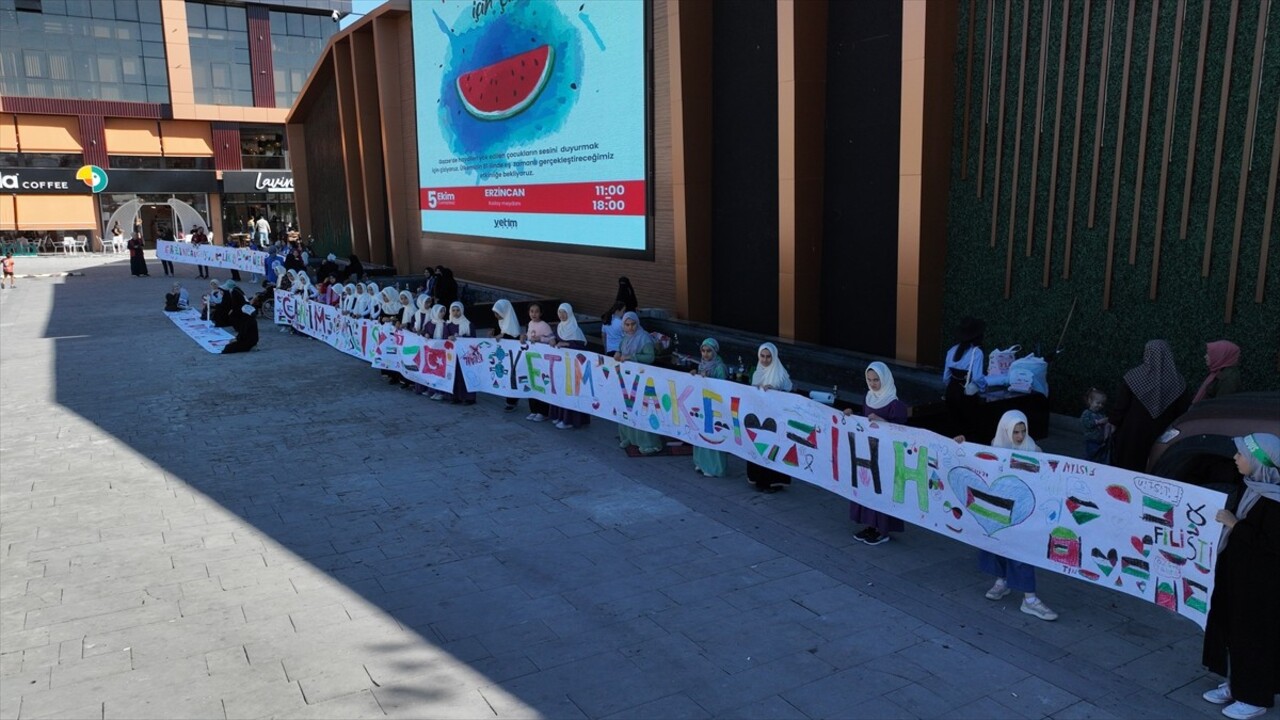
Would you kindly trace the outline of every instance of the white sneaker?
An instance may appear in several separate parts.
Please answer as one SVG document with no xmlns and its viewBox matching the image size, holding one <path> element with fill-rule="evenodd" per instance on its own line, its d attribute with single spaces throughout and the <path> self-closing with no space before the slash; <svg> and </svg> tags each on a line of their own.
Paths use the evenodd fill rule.
<svg viewBox="0 0 1280 720">
<path fill-rule="evenodd" d="M 531 413 L 527 415 L 526 414 L 525 420 L 532 421 L 535 419 L 536 413 Z"/>
<path fill-rule="evenodd" d="M 1021 605 L 1021 612 L 1031 615 L 1046 621 L 1052 621 L 1058 619 L 1058 614 L 1052 610 L 1040 600 L 1038 598 L 1033 600 L 1024 600 Z"/>
<path fill-rule="evenodd" d="M 999 600 L 1007 596 L 1011 591 L 1007 584 L 1000 582 L 996 582 L 985 594 L 985 598 L 992 600 Z"/>
<path fill-rule="evenodd" d="M 539 413 L 533 413 L 528 419 L 534 422 L 542 422 L 546 420 L 546 416 Z"/>
<path fill-rule="evenodd" d="M 1231 692 L 1230 687 L 1228 682 L 1224 682 L 1217 687 L 1202 694 L 1203 699 L 1213 704 L 1220 705 L 1225 705 L 1233 702 L 1233 698 Z"/>
<path fill-rule="evenodd" d="M 1267 713 L 1267 708 L 1252 705 L 1244 702 L 1236 701 L 1222 710 L 1222 714 L 1235 720 L 1248 720 L 1259 717 Z"/>
<path fill-rule="evenodd" d="M 563 430 L 566 429 L 570 429 L 570 426 L 562 421 L 556 421 L 554 424 L 555 428 Z"/>
</svg>

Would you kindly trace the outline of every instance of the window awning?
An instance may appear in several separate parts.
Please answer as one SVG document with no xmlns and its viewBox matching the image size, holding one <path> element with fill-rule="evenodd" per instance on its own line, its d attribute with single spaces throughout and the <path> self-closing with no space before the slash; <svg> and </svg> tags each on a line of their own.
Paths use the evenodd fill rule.
<svg viewBox="0 0 1280 720">
<path fill-rule="evenodd" d="M 48 152 L 71 153 L 82 153 L 82 148 L 78 118 L 74 116 L 55 116 L 17 115 L 18 143 L 22 152 L 27 153 Z"/>
<path fill-rule="evenodd" d="M 212 144 L 210 123 L 183 121 L 161 121 L 160 128 L 164 153 L 167 156 L 210 156 L 214 154 Z"/>
<path fill-rule="evenodd" d="M 18 151 L 17 141 L 16 120 L 13 114 L 6 113 L 0 115 L 0 152 L 12 153 Z"/>
<path fill-rule="evenodd" d="M 23 231 L 89 231 L 97 235 L 94 199 L 92 195 L 17 195 L 6 198 L 16 200 L 16 216 L 14 220 L 14 227 L 8 229 Z"/>
<path fill-rule="evenodd" d="M 15 209 L 15 196 L 11 195 L 0 195 L 0 231 L 11 231 L 17 229 L 14 223 Z"/>
<path fill-rule="evenodd" d="M 105 133 L 107 152 L 113 155 L 133 155 L 158 156 L 163 154 L 157 121 L 153 120 L 112 118 L 107 118 L 105 126 Z"/>
</svg>

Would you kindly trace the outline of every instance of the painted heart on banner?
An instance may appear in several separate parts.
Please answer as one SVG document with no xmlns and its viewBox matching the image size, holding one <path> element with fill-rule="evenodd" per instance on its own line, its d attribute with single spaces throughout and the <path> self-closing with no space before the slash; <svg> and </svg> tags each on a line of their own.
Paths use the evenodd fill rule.
<svg viewBox="0 0 1280 720">
<path fill-rule="evenodd" d="M 743 421 L 746 432 L 758 455 L 765 458 L 778 447 L 777 436 L 778 425 L 775 419 L 767 417 L 763 419 L 752 413 L 748 413 Z"/>
<path fill-rule="evenodd" d="M 1118 551 L 1113 548 L 1104 554 L 1100 549 L 1095 548 L 1091 551 L 1091 555 L 1098 569 L 1105 575 L 1110 576 L 1110 575 L 1119 561 Z"/>
<path fill-rule="evenodd" d="M 1131 536 L 1131 545 L 1144 557 L 1148 557 L 1150 553 L 1150 546 L 1154 541 L 1150 535 L 1145 535 L 1141 538 L 1135 536 Z"/>
<path fill-rule="evenodd" d="M 1034 512 L 1035 497 L 1029 486 L 1019 478 L 1009 475 L 999 477 L 993 482 L 988 482 L 972 469 L 965 467 L 955 467 L 948 474 L 948 481 L 954 494 L 960 503 L 969 510 L 970 514 L 988 536 L 1023 522 Z"/>
</svg>

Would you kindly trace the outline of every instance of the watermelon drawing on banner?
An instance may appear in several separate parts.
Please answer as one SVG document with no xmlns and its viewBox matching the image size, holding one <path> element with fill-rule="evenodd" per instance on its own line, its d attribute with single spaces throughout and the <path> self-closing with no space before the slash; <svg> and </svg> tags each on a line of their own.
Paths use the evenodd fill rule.
<svg viewBox="0 0 1280 720">
<path fill-rule="evenodd" d="M 473 116 L 483 120 L 504 120 L 520 113 L 536 101 L 549 79 L 554 61 L 554 50 L 549 44 L 472 71 L 459 76 L 456 82 L 457 90 L 465 109 Z"/>
</svg>

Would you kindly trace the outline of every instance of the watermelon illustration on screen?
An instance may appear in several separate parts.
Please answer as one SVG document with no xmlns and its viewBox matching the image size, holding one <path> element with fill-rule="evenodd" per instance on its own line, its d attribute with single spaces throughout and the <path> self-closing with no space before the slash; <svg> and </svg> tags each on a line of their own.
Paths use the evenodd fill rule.
<svg viewBox="0 0 1280 720">
<path fill-rule="evenodd" d="M 549 45 L 543 45 L 532 50 L 509 57 L 492 64 L 460 75 L 456 82 L 457 92 L 467 112 L 478 119 L 487 120 L 502 120 L 515 116 L 532 105 L 537 99 L 550 78 L 555 56 L 553 48 Z"/>
</svg>

